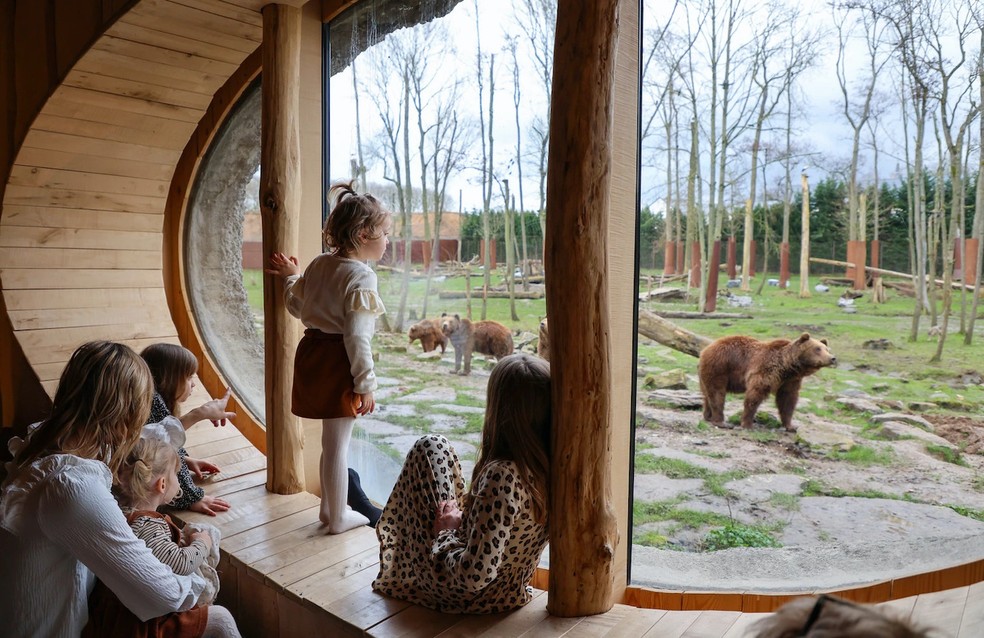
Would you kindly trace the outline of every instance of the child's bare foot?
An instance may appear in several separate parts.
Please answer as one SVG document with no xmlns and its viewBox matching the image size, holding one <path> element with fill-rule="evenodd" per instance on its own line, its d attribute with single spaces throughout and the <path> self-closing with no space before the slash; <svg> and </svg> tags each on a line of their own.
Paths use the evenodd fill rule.
<svg viewBox="0 0 984 638">
<path fill-rule="evenodd" d="M 338 534 L 358 527 L 368 525 L 369 519 L 348 507 L 347 506 L 340 516 L 329 517 L 328 521 L 322 512 L 321 521 L 327 524 L 329 534 Z"/>
</svg>

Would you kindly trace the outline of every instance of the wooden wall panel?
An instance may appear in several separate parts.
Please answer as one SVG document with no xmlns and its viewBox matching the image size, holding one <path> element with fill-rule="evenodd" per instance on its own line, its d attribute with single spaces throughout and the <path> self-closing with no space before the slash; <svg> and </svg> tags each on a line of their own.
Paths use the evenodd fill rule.
<svg viewBox="0 0 984 638">
<path fill-rule="evenodd" d="M 206 141 L 195 134 L 217 92 L 259 46 L 262 34 L 258 0 L 43 0 L 3 3 L 0 18 L 4 67 L 0 67 L 0 92 L 4 141 L 0 154 L 0 279 L 0 409 L 3 425 L 23 425 L 44 415 L 63 364 L 79 342 L 110 337 L 140 348 L 157 340 L 178 341 L 178 330 L 170 315 L 164 291 L 164 214 L 177 162 L 189 144 L 202 151 Z"/>
</svg>

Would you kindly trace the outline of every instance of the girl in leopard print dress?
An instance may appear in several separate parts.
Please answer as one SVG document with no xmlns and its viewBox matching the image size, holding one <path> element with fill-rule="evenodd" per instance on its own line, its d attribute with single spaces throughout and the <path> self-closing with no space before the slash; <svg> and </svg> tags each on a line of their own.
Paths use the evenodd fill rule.
<svg viewBox="0 0 984 638">
<path fill-rule="evenodd" d="M 482 441 L 470 488 L 466 494 L 458 458 L 449 441 L 440 435 L 424 436 L 413 445 L 377 526 L 380 548 L 380 569 L 372 589 L 391 596 L 447 613 L 495 613 L 523 606 L 533 598 L 529 584 L 548 539 L 546 520 L 549 464 L 550 416 L 549 363 L 524 353 L 502 358 L 490 376 Z"/>
</svg>

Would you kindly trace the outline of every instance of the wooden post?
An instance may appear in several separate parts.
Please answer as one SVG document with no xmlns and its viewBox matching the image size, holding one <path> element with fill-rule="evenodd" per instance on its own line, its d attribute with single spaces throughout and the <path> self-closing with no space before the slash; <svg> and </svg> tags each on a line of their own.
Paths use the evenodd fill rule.
<svg viewBox="0 0 984 638">
<path fill-rule="evenodd" d="M 745 206 L 743 249 L 743 258 L 741 282 L 740 290 L 745 291 L 750 291 L 750 278 L 752 275 L 753 265 L 753 259 L 751 253 L 751 244 L 753 233 L 753 218 L 752 203 L 751 199 L 746 199 Z"/>
<path fill-rule="evenodd" d="M 714 241 L 712 245 L 711 252 L 709 256 L 708 283 L 706 290 L 704 309 L 704 313 L 713 313 L 716 309 L 716 302 L 718 289 L 720 253 L 721 241 Z"/>
<path fill-rule="evenodd" d="M 548 316 L 550 320 L 553 421 L 550 506 L 550 570 L 547 609 L 553 615 L 568 617 L 606 612 L 613 607 L 613 577 L 618 537 L 616 516 L 612 506 L 610 418 L 611 374 L 607 268 L 609 200 L 611 190 L 613 86 L 619 0 L 598 0 L 594 2 L 561 1 L 557 8 L 547 190 L 547 217 L 545 262 Z"/>
<path fill-rule="evenodd" d="M 685 242 L 679 239 L 676 243 L 676 273 L 683 274 L 685 270 Z"/>
<path fill-rule="evenodd" d="M 789 262 L 790 252 L 790 247 L 789 242 L 782 242 L 780 246 L 780 280 L 779 287 L 783 289 L 787 288 L 790 276 L 790 266 Z"/>
<path fill-rule="evenodd" d="M 866 242 L 862 240 L 848 241 L 848 251 L 847 260 L 854 265 L 847 268 L 847 277 L 853 281 L 852 286 L 854 290 L 863 290 L 867 288 L 866 268 Z"/>
<path fill-rule="evenodd" d="M 876 268 L 880 268 L 880 240 L 875 239 L 870 242 L 870 263 L 872 267 Z"/>
<path fill-rule="evenodd" d="M 969 238 L 964 240 L 965 263 L 964 274 L 964 283 L 968 285 L 972 285 L 976 282 L 977 256 L 979 239 L 975 238 Z"/>
<path fill-rule="evenodd" d="M 699 288 L 701 284 L 701 269 L 700 242 L 694 241 L 691 245 L 691 259 L 689 281 L 689 287 L 695 288 Z"/>
<path fill-rule="evenodd" d="M 663 274 L 666 275 L 672 275 L 676 273 L 676 242 L 672 241 L 667 241 L 665 244 L 665 248 Z"/>
<path fill-rule="evenodd" d="M 300 193 L 299 154 L 300 148 L 298 127 L 301 11 L 295 7 L 272 4 L 263 7 L 263 59 L 260 198 L 263 247 L 264 256 L 276 252 L 297 254 Z M 265 332 L 265 372 L 267 451 L 267 490 L 282 494 L 296 493 L 304 490 L 304 478 L 302 448 L 303 435 L 299 420 L 290 411 L 294 350 L 296 346 L 296 320 L 290 316 L 283 302 L 283 283 L 280 277 L 265 274 L 264 296 Z"/>
<path fill-rule="evenodd" d="M 800 298 L 808 298 L 812 296 L 809 287 L 809 231 L 810 221 L 808 176 L 804 172 L 801 176 L 802 202 L 801 218 L 802 222 L 801 244 L 800 267 Z"/>
<path fill-rule="evenodd" d="M 736 238 L 733 236 L 729 236 L 727 244 L 727 273 L 729 280 L 735 279 L 737 273 L 736 250 Z"/>
</svg>

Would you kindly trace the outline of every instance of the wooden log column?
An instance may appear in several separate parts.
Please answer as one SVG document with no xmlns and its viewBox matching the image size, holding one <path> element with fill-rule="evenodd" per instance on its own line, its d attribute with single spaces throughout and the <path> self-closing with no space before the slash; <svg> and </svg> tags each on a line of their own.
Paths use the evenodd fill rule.
<svg viewBox="0 0 984 638">
<path fill-rule="evenodd" d="M 613 578 L 618 538 L 616 516 L 612 506 L 610 413 L 611 361 L 607 271 L 609 200 L 611 189 L 613 84 L 618 28 L 618 0 L 560 1 L 557 12 L 550 131 L 550 161 L 548 169 L 545 267 L 548 315 L 550 319 L 553 420 L 550 510 L 550 564 L 548 612 L 567 617 L 607 612 L 613 605 Z"/>
<path fill-rule="evenodd" d="M 260 197 L 263 251 L 265 257 L 275 251 L 297 255 L 300 196 L 299 92 L 301 17 L 300 8 L 272 4 L 263 7 L 262 110 Z M 264 275 L 266 428 L 267 438 L 267 490 L 282 494 L 296 493 L 304 490 L 303 435 L 299 419 L 290 413 L 290 403 L 294 352 L 296 345 L 296 320 L 289 315 L 283 300 L 283 282 L 279 276 Z"/>
</svg>

